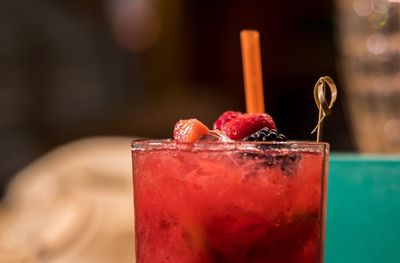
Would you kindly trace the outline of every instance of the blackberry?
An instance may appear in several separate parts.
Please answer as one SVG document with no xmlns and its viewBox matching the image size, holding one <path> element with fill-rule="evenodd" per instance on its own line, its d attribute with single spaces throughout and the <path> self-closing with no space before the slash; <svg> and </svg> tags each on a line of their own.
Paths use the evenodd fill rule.
<svg viewBox="0 0 400 263">
<path fill-rule="evenodd" d="M 263 152 L 258 153 L 252 152 L 246 152 L 240 154 L 243 159 L 249 159 L 259 160 L 258 164 L 258 168 L 264 169 L 270 167 L 279 166 L 284 175 L 290 176 L 295 172 L 298 162 L 301 157 L 301 155 L 297 153 L 279 153 L 273 154 L 271 153 L 267 154 Z M 260 130 L 248 136 L 243 139 L 244 141 L 275 142 L 283 142 L 288 140 L 284 135 L 277 132 L 277 130 L 265 127 Z M 256 146 L 259 150 L 268 150 L 268 145 L 261 144 Z"/>
<path fill-rule="evenodd" d="M 257 161 L 257 165 L 254 169 L 265 169 L 271 167 L 279 167 L 285 176 L 289 176 L 293 175 L 297 168 L 298 163 L 302 156 L 298 153 L 292 152 L 294 153 L 282 153 L 272 154 L 254 153 L 249 152 L 245 153 L 241 153 L 241 159 L 252 159 Z"/>
<path fill-rule="evenodd" d="M 260 130 L 248 136 L 243 139 L 245 141 L 282 141 L 282 142 L 287 140 L 285 136 L 283 134 L 279 134 L 275 129 L 270 129 L 266 127 L 265 127 Z"/>
</svg>

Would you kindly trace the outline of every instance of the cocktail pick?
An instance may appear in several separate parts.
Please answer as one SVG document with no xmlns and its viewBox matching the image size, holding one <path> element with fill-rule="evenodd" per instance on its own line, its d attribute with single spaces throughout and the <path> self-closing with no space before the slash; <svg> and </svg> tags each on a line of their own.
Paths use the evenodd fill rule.
<svg viewBox="0 0 400 263">
<path fill-rule="evenodd" d="M 322 138 L 322 127 L 325 117 L 331 115 L 331 109 L 337 98 L 337 89 L 335 84 L 333 80 L 329 76 L 325 76 L 318 79 L 318 80 L 314 87 L 314 99 L 317 106 L 319 110 L 318 122 L 311 134 L 315 133 L 317 130 L 317 142 L 320 142 Z M 330 99 L 329 105 L 325 97 L 326 93 L 326 87 L 328 86 L 331 94 Z"/>
<path fill-rule="evenodd" d="M 245 88 L 246 105 L 246 109 L 247 113 L 264 113 L 265 110 L 264 105 L 263 87 L 262 74 L 261 56 L 260 47 L 259 32 L 255 30 L 244 30 L 240 32 L 241 42 L 242 58 L 243 68 L 243 72 Z"/>
</svg>

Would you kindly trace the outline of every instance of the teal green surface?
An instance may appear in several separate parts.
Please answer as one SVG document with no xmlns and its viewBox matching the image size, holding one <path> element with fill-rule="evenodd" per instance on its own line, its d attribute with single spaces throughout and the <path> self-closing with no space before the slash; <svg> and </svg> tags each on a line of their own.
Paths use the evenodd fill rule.
<svg viewBox="0 0 400 263">
<path fill-rule="evenodd" d="M 332 154 L 329 163 L 326 234 L 325 253 L 325 263 L 332 263 L 361 262 L 365 263 L 374 262 L 400 262 L 400 156 L 367 156 Z"/>
</svg>

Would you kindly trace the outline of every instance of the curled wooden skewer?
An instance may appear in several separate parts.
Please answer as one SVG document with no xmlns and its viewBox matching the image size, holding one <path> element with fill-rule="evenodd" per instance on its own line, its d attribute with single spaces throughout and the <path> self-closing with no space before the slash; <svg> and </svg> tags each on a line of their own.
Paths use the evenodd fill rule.
<svg viewBox="0 0 400 263">
<path fill-rule="evenodd" d="M 322 127 L 325 117 L 331 115 L 331 109 L 337 98 L 337 90 L 336 85 L 333 80 L 329 76 L 325 76 L 318 79 L 318 80 L 314 87 L 314 99 L 317 106 L 319 110 L 318 122 L 311 134 L 315 133 L 317 130 L 317 142 L 320 142 L 322 138 Z M 329 105 L 326 99 L 326 87 L 330 87 L 329 88 L 331 95 Z"/>
</svg>

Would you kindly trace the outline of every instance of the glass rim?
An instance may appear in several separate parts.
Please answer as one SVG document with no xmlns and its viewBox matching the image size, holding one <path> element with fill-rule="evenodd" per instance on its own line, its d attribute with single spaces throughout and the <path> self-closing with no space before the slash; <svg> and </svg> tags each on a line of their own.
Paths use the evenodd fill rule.
<svg viewBox="0 0 400 263">
<path fill-rule="evenodd" d="M 238 141 L 226 142 L 218 141 L 196 142 L 181 142 L 170 139 L 133 139 L 131 142 L 131 151 L 158 150 L 173 150 L 196 151 L 216 151 L 239 150 L 251 150 L 253 149 L 258 151 L 263 150 L 263 151 L 268 150 L 298 150 L 319 151 L 317 150 L 325 151 L 329 151 L 329 143 L 325 142 L 307 141 L 301 141 L 297 140 L 281 142 L 246 141 Z"/>
</svg>

